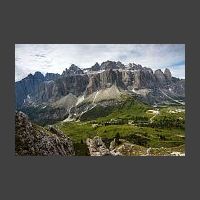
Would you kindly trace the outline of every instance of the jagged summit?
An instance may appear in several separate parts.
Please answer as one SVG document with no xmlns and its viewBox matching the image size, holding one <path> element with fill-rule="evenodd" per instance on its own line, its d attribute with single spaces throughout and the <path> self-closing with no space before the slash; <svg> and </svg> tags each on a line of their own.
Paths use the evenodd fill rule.
<svg viewBox="0 0 200 200">
<path fill-rule="evenodd" d="M 40 72 L 38 71 L 34 73 L 34 77 L 40 79 L 44 78 L 44 75 Z"/>
<path fill-rule="evenodd" d="M 35 79 L 39 79 L 44 80 L 44 76 L 41 72 L 37 71 L 33 74 L 31 73 L 27 75 L 28 76 L 24 78 L 20 81 L 24 80 Z"/>
<path fill-rule="evenodd" d="M 30 74 L 26 77 L 23 79 L 31 79 L 31 78 L 43 80 L 45 81 L 54 80 L 62 76 L 69 76 L 74 75 L 87 74 L 88 72 L 93 73 L 101 71 L 110 70 L 128 70 L 139 71 L 143 70 L 144 71 L 148 71 L 158 77 L 158 79 L 162 77 L 164 75 L 166 79 L 170 80 L 172 79 L 172 75 L 170 70 L 168 69 L 170 68 L 166 68 L 164 72 L 160 69 L 158 69 L 153 72 L 152 68 L 144 67 L 142 65 L 133 63 L 129 63 L 128 65 L 125 65 L 119 61 L 115 62 L 115 61 L 106 60 L 108 61 L 105 61 L 100 64 L 97 62 L 92 66 L 88 68 L 81 69 L 81 68 L 74 64 L 71 64 L 71 66 L 63 71 L 62 75 L 61 75 L 57 73 L 50 73 L 46 72 L 45 77 L 41 72 L 37 71 L 33 74 Z"/>
<path fill-rule="evenodd" d="M 169 80 L 171 80 L 172 76 L 171 72 L 167 67 L 164 72 L 165 77 Z"/>
<path fill-rule="evenodd" d="M 72 64 L 69 68 L 69 70 L 74 71 L 80 70 L 80 68 L 74 64 Z"/>
<path fill-rule="evenodd" d="M 100 66 L 98 62 L 96 62 L 95 65 L 94 64 L 91 68 L 91 71 L 99 71 L 100 70 Z"/>
<path fill-rule="evenodd" d="M 79 67 L 74 64 L 72 64 L 69 68 L 68 70 L 67 68 L 63 71 L 62 75 L 65 76 L 71 75 L 84 74 L 83 70 L 79 68 Z"/>
<path fill-rule="evenodd" d="M 143 67 L 142 66 L 138 64 L 138 65 L 134 63 L 129 63 L 128 65 L 128 69 L 133 70 L 141 70 Z"/>
<path fill-rule="evenodd" d="M 101 70 L 114 69 L 118 69 L 126 67 L 122 64 L 122 63 L 118 61 L 119 62 L 111 61 L 107 60 L 109 61 L 102 62 L 101 67 L 100 65 Z"/>
<path fill-rule="evenodd" d="M 56 73 L 57 74 L 53 73 L 46 73 L 45 76 L 45 80 L 48 81 L 55 80 L 60 77 L 60 74 Z"/>
</svg>

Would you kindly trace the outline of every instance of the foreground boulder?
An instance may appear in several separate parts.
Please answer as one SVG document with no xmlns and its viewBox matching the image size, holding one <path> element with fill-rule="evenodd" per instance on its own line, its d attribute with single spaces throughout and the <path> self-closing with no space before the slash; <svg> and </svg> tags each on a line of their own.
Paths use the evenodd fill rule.
<svg viewBox="0 0 200 200">
<path fill-rule="evenodd" d="M 86 145 L 87 144 L 90 156 L 108 156 L 108 155 L 112 156 L 116 156 L 123 155 L 118 151 L 114 148 L 114 146 L 115 140 L 111 142 L 110 149 L 107 148 L 105 144 L 99 136 L 96 136 L 92 139 L 88 138 L 86 141 Z"/>
<path fill-rule="evenodd" d="M 175 147 L 167 148 L 162 147 L 160 148 L 149 148 L 142 146 L 137 145 L 123 139 L 119 139 L 118 143 L 114 137 L 114 140 L 110 142 L 110 145 L 109 150 L 106 146 L 102 140 L 99 136 L 96 136 L 92 139 L 88 138 L 86 141 L 88 148 L 90 156 L 103 156 L 107 155 L 116 156 L 185 156 L 185 146 L 183 145 Z"/>
<path fill-rule="evenodd" d="M 57 130 L 57 129 L 50 127 L 48 131 L 42 127 L 33 124 L 29 121 L 27 116 L 22 112 L 16 112 L 15 119 L 15 155 L 41 156 L 48 155 L 57 155 L 68 156 L 75 155 L 73 144 L 69 137 L 66 137 L 62 132 Z"/>
<path fill-rule="evenodd" d="M 91 156 L 103 156 L 110 155 L 110 151 L 109 150 L 103 142 L 101 138 L 98 136 L 96 136 L 92 139 L 88 138 L 86 141 L 86 143 L 88 147 L 90 155 Z"/>
</svg>

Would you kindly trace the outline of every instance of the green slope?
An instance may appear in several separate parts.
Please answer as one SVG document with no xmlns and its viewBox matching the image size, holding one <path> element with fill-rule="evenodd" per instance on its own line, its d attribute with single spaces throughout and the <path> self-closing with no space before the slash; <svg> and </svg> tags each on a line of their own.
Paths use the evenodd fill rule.
<svg viewBox="0 0 200 200">
<path fill-rule="evenodd" d="M 78 155 L 87 155 L 87 147 L 84 141 L 88 138 L 92 138 L 97 135 L 101 137 L 105 143 L 109 146 L 109 144 L 118 134 L 120 138 L 135 144 L 147 148 L 147 147 L 158 148 L 163 147 L 168 148 L 177 147 L 185 144 L 185 130 L 184 126 L 185 118 L 185 112 L 175 112 L 175 110 L 179 110 L 180 107 L 171 106 L 156 108 L 159 110 L 159 114 L 155 116 L 155 117 L 152 123 L 150 123 L 150 119 L 154 115 L 147 112 L 150 109 L 155 109 L 150 106 L 140 102 L 133 100 L 129 99 L 117 105 L 108 107 L 98 106 L 89 111 L 82 116 L 81 121 L 75 122 L 57 123 L 56 126 L 69 136 L 71 137 L 75 145 L 75 149 Z M 169 113 L 174 110 L 174 113 Z"/>
<path fill-rule="evenodd" d="M 133 99 L 128 99 L 128 100 L 121 102 L 118 103 L 114 105 L 105 107 L 106 106 L 98 105 L 91 110 L 83 114 L 80 118 L 81 121 L 86 121 L 97 120 L 98 122 L 103 121 L 107 121 L 113 119 L 135 119 L 135 117 L 137 117 L 144 120 L 147 120 L 147 116 L 146 111 L 151 107 L 148 105 Z"/>
</svg>

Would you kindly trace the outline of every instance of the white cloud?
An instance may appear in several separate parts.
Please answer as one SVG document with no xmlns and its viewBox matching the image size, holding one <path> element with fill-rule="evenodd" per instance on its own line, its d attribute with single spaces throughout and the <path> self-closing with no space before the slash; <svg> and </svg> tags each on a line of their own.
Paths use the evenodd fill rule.
<svg viewBox="0 0 200 200">
<path fill-rule="evenodd" d="M 69 67 L 72 63 L 77 65 L 83 68 L 90 67 L 96 62 L 102 63 L 102 62 L 107 60 L 120 61 L 125 64 L 132 62 L 143 65 L 143 66 L 150 67 L 154 70 L 160 68 L 162 69 L 166 67 L 172 69 L 173 76 L 184 77 L 185 68 L 183 63 L 185 62 L 185 44 L 15 44 L 15 63 L 16 67 L 15 72 L 15 80 L 19 80 L 25 77 L 30 73 L 34 73 L 36 71 L 40 71 L 43 73 L 50 72 L 57 73 L 61 73 L 64 69 Z M 181 63 L 181 65 L 177 65 L 177 63 Z"/>
<path fill-rule="evenodd" d="M 175 67 L 169 67 L 170 70 L 173 76 L 176 77 L 183 78 L 184 80 L 185 76 L 185 64 L 183 65 L 179 65 Z"/>
</svg>

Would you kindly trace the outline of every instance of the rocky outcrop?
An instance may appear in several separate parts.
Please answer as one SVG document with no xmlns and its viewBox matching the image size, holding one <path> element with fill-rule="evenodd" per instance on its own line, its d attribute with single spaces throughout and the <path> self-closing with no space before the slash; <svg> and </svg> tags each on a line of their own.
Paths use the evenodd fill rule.
<svg viewBox="0 0 200 200">
<path fill-rule="evenodd" d="M 68 156 L 75 155 L 74 151 L 73 144 L 69 137 L 65 136 L 62 132 L 52 127 L 49 128 L 49 131 L 39 126 L 35 125 L 34 125 L 29 121 L 27 116 L 24 113 L 20 112 L 16 112 L 15 119 L 15 155 L 22 156 L 42 156 L 55 155 Z"/>
<path fill-rule="evenodd" d="M 166 80 L 170 82 L 172 78 L 172 75 L 169 69 L 167 67 L 164 72 L 165 78 L 168 79 Z"/>
<path fill-rule="evenodd" d="M 116 137 L 112 142 L 111 140 L 109 149 L 107 148 L 102 140 L 99 136 L 96 136 L 92 139 L 87 138 L 86 143 L 87 144 L 89 151 L 89 155 L 92 156 L 103 156 L 107 155 L 114 156 L 185 156 L 185 149 L 184 145 L 178 146 L 179 147 L 163 148 L 164 147 L 158 148 L 149 148 L 135 144 L 123 139 L 119 139 L 118 143 L 117 141 L 116 143 Z"/>
<path fill-rule="evenodd" d="M 109 150 L 108 148 L 107 148 L 105 144 L 102 140 L 101 137 L 97 136 L 96 136 L 92 139 L 88 138 L 86 141 L 86 145 L 87 144 L 90 156 L 109 156 L 107 155 L 113 156 L 117 156 L 122 155 L 116 148 L 116 143 L 115 139 L 111 142 Z"/>
<path fill-rule="evenodd" d="M 91 156 L 105 156 L 110 155 L 110 151 L 109 150 L 103 142 L 101 138 L 97 136 L 96 136 L 92 139 L 88 138 L 86 141 L 86 143 L 88 147 L 90 155 Z"/>
<path fill-rule="evenodd" d="M 164 74 L 161 69 L 157 69 L 159 70 L 155 70 L 154 74 L 157 81 L 157 84 L 161 87 L 165 86 L 166 82 L 166 79 Z"/>
</svg>

